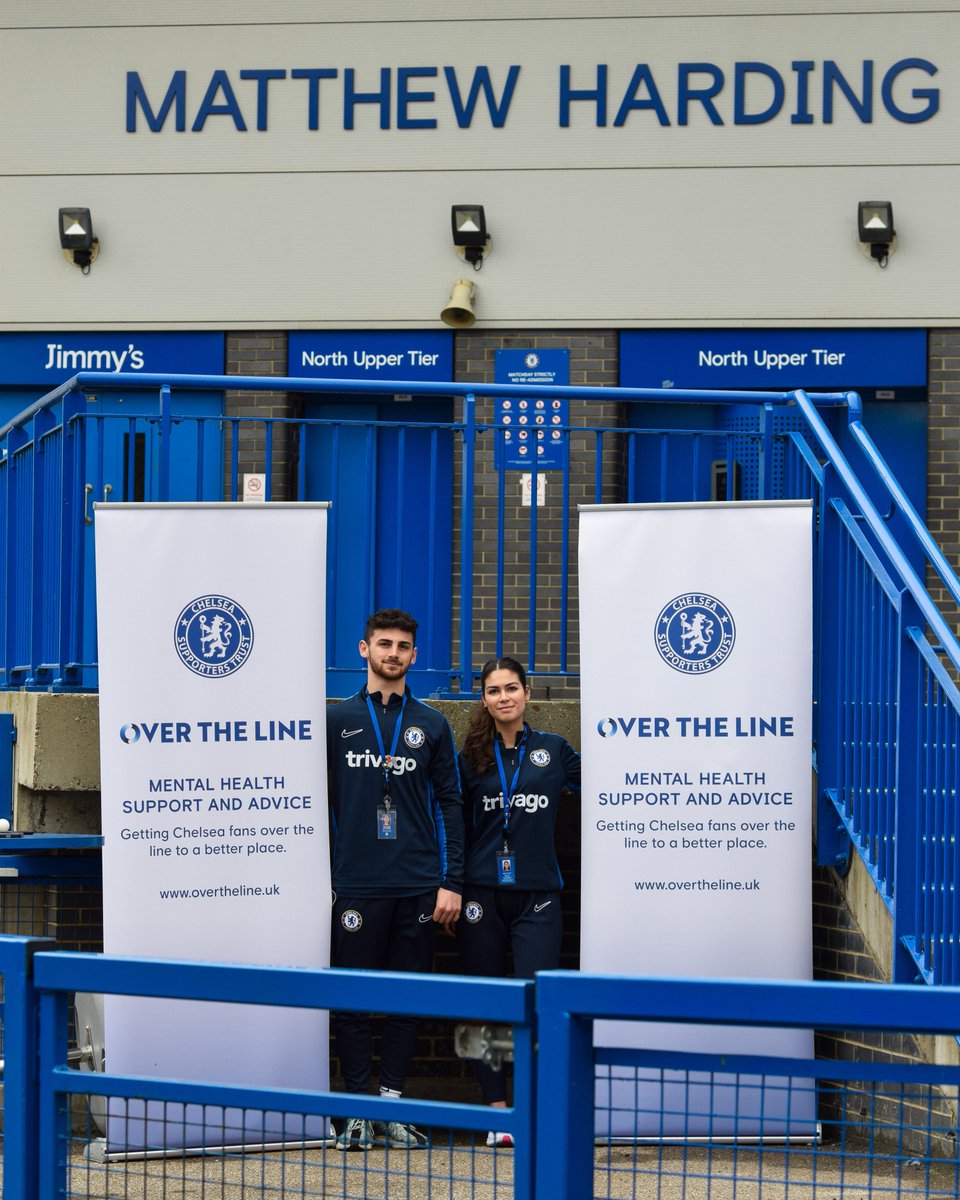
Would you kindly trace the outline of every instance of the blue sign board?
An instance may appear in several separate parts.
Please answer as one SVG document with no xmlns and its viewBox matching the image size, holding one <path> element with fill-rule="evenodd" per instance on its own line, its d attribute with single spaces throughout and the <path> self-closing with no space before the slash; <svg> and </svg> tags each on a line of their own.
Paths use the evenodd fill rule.
<svg viewBox="0 0 960 1200">
<path fill-rule="evenodd" d="M 849 329 L 761 330 L 717 329 L 676 330 L 623 331 L 620 336 L 620 381 L 622 386 L 650 388 L 765 390 L 783 391 L 798 388 L 835 391 L 850 388 L 890 388 L 925 387 L 927 380 L 926 330 L 920 329 L 878 330 Z"/>
<path fill-rule="evenodd" d="M 453 331 L 340 331 L 336 332 L 290 332 L 288 347 L 288 374 L 295 377 L 427 382 L 444 382 L 453 379 Z"/>
<path fill-rule="evenodd" d="M 225 372 L 225 341 L 223 332 L 98 332 L 79 333 L 18 333 L 0 334 L 0 387 L 39 387 L 41 392 L 50 391 L 81 371 L 221 375 Z"/>
<path fill-rule="evenodd" d="M 498 426 L 495 460 L 496 469 L 530 469 L 535 458 L 537 470 L 563 468 L 566 446 L 562 429 L 569 425 L 569 401 L 564 397 L 538 397 L 530 399 L 497 397 L 494 421 Z M 546 386 L 566 386 L 569 382 L 569 351 L 565 349 L 498 349 L 495 353 L 495 383 L 500 384 L 520 384 Z"/>
</svg>

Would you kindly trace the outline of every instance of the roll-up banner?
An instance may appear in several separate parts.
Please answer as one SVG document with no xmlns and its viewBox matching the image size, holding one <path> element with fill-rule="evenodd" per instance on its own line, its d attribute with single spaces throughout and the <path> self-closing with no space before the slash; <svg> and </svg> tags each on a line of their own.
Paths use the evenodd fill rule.
<svg viewBox="0 0 960 1200">
<path fill-rule="evenodd" d="M 581 967 L 588 972 L 637 976 L 808 980 L 812 973 L 811 894 L 812 510 L 809 502 L 596 506 L 581 509 L 579 537 L 583 766 Z M 809 1137 L 815 1130 L 815 1094 L 809 1082 L 686 1071 L 678 1061 L 676 1070 L 608 1068 L 597 1079 L 597 1136 Z M 598 1046 L 812 1058 L 812 1031 L 598 1021 L 594 1040 Z"/>
<path fill-rule="evenodd" d="M 95 514 L 100 684 L 104 949 L 110 954 L 197 961 L 320 968 L 329 965 L 330 896 L 325 753 L 325 633 L 326 505 L 315 504 L 227 504 L 99 505 Z M 107 1070 L 127 1075 L 317 1090 L 328 1088 L 328 1023 L 326 1013 L 259 1006 L 106 996 L 104 1038 Z M 214 1118 L 195 1106 L 111 1101 L 107 1121 L 107 1151 L 254 1144 L 326 1135 L 326 1123 L 319 1119 L 305 1129 L 300 1119 L 230 1109 Z"/>
</svg>

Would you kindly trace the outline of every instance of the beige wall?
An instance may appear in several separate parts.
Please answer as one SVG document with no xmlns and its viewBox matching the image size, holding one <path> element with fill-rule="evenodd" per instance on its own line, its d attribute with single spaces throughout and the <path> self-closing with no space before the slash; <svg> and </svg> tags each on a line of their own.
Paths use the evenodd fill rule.
<svg viewBox="0 0 960 1200">
<path fill-rule="evenodd" d="M 940 5 L 846 3 L 837 15 L 824 3 L 749 4 L 689 3 L 491 5 L 473 22 L 434 0 L 403 6 L 323 5 L 237 3 L 194 6 L 100 1 L 78 13 L 0 5 L 0 210 L 17 237 L 8 240 L 0 282 L 0 329 L 436 327 L 454 280 L 468 270 L 452 251 L 449 205 L 465 201 L 485 204 L 494 248 L 476 281 L 479 327 L 960 324 L 960 243 L 944 235 L 943 217 L 960 185 L 955 149 L 960 132 L 960 16 Z M 444 69 L 452 66 L 464 92 L 478 65 L 486 65 L 499 99 L 512 66 L 520 68 L 507 120 L 496 128 L 483 104 L 468 129 L 457 122 Z M 785 81 L 784 105 L 771 120 L 751 125 L 734 121 L 736 63 L 764 62 Z M 899 247 L 883 273 L 859 252 L 856 231 L 857 201 L 880 198 L 894 202 Z M 89 206 L 102 251 L 86 277 L 64 260 L 54 230 L 58 206 Z M 175 130 L 173 111 L 155 133 L 139 108 L 133 130 L 127 129 L 127 73 L 137 71 L 156 113 L 177 70 L 185 72 L 185 131 Z M 714 63 L 724 80 L 713 101 L 720 124 L 697 102 L 681 122 L 679 63 Z M 834 61 L 855 93 L 863 92 L 864 61 L 873 63 L 871 120 L 862 120 L 837 88 L 833 120 L 826 121 L 822 96 L 827 61 Z M 934 63 L 935 77 L 911 66 L 892 87 L 893 103 L 909 115 L 923 109 L 922 91 L 939 90 L 940 110 L 925 121 L 896 120 L 881 95 L 885 74 L 906 58 Z M 390 70 L 390 113 L 384 130 L 376 105 L 359 105 L 353 129 L 345 128 L 344 89 L 348 70 L 365 94 L 380 87 L 380 69 Z M 573 101 L 568 127 L 560 119 L 560 72 L 569 66 L 574 90 L 595 89 L 598 65 L 608 69 L 606 124 L 592 102 Z M 209 114 L 193 131 L 217 70 L 225 72 L 246 130 L 222 112 Z M 409 119 L 436 121 L 436 128 L 399 128 L 398 72 L 405 67 L 437 72 L 410 79 Z M 308 66 L 338 72 L 320 83 L 318 129 L 308 128 L 308 84 L 290 73 Z M 747 78 L 745 112 L 761 113 L 774 96 L 770 79 L 756 71 Z M 239 73 L 269 68 L 287 75 L 264 84 L 265 119 L 258 129 L 258 82 Z M 649 101 L 653 84 L 664 111 L 633 110 L 616 126 L 623 96 Z M 794 61 L 812 61 L 805 104 Z M 630 87 L 634 69 L 643 63 L 650 79 Z M 53 64 L 91 64 L 64 77 Z M 228 104 L 223 89 L 210 102 Z"/>
</svg>

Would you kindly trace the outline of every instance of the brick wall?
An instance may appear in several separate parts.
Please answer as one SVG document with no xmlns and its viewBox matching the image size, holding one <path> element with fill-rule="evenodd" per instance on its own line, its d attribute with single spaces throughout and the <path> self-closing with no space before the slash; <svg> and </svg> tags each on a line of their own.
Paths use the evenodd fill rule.
<svg viewBox="0 0 960 1200">
<path fill-rule="evenodd" d="M 502 653 L 517 657 L 530 668 L 532 658 L 536 674 L 548 676 L 541 684 L 542 694 L 551 699 L 576 695 L 576 688 L 548 677 L 561 666 L 560 613 L 563 594 L 567 595 L 569 630 L 575 634 L 577 618 L 577 505 L 595 502 L 594 462 L 595 444 L 592 434 L 571 434 L 569 500 L 564 514 L 561 471 L 546 471 L 546 503 L 537 510 L 536 550 L 537 554 L 536 638 L 533 656 L 529 648 L 527 581 L 530 566 L 531 510 L 520 502 L 520 471 L 506 471 L 505 491 Z M 565 331 L 561 333 L 533 330 L 516 333 L 460 331 L 455 337 L 455 380 L 479 384 L 494 382 L 496 349 L 569 349 L 571 384 L 586 386 L 616 386 L 619 371 L 618 338 L 614 331 Z M 494 469 L 494 435 L 488 432 L 477 441 L 476 462 L 474 557 L 475 607 L 473 620 L 474 662 L 480 664 L 497 652 L 498 471 Z M 570 422 L 572 429 L 615 428 L 625 423 L 621 404 L 574 401 L 571 405 Z M 611 438 L 604 448 L 603 500 L 619 500 L 618 447 Z M 455 513 L 454 614 L 459 610 L 459 547 L 461 543 L 461 514 Z M 480 394 L 475 405 L 478 425 L 492 423 L 495 403 Z M 562 543 L 564 524 L 568 534 L 569 573 L 562 573 Z M 568 670 L 578 670 L 575 636 L 570 638 Z M 456 462 L 455 495 L 460 493 L 460 461 Z"/>
<path fill-rule="evenodd" d="M 819 1113 L 828 1142 L 844 1127 L 863 1127 L 869 1123 L 879 1144 L 895 1144 L 901 1153 L 954 1158 L 956 1151 L 956 1103 L 950 1104 L 938 1090 L 914 1085 L 897 1090 L 892 1086 L 852 1081 L 843 1087 L 827 1085 L 821 1087 Z M 882 967 L 871 950 L 849 906 L 840 880 L 833 869 L 815 868 L 813 882 L 814 979 L 880 985 L 887 983 Z M 849 1030 L 816 1032 L 815 1056 L 850 1062 L 898 1064 L 933 1060 L 933 1046 L 905 1033 Z"/>
<path fill-rule="evenodd" d="M 231 498 L 233 441 L 235 430 L 239 440 L 237 498 L 242 496 L 242 473 L 268 472 L 269 499 L 277 500 L 295 498 L 294 466 L 296 453 L 295 427 L 274 423 L 271 437 L 269 472 L 267 460 L 267 426 L 261 421 L 245 421 L 227 428 L 225 439 L 226 474 L 225 497 Z M 227 334 L 226 371 L 227 375 L 284 377 L 287 373 L 287 336 L 286 332 L 231 332 Z M 283 392 L 227 391 L 225 400 L 227 417 L 289 418 L 298 415 L 299 404 Z"/>
<path fill-rule="evenodd" d="M 932 330 L 929 335 L 929 404 L 928 445 L 927 523 L 933 536 L 955 571 L 960 572 L 960 329 Z M 958 607 L 948 600 L 946 591 L 934 575 L 927 579 L 934 601 L 948 613 L 955 614 Z"/>
</svg>

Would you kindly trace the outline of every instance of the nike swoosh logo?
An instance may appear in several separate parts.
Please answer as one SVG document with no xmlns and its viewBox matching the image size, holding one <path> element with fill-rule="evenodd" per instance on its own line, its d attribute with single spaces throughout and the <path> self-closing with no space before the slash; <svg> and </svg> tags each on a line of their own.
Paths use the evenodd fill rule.
<svg viewBox="0 0 960 1200">
<path fill-rule="evenodd" d="M 553 902 L 551 900 L 546 902 L 533 905 L 533 910 L 536 914 L 540 912 L 547 907 Z"/>
<path fill-rule="evenodd" d="M 427 915 L 419 915 L 419 923 L 424 924 L 432 922 L 433 920 L 432 914 Z"/>
<path fill-rule="evenodd" d="M 362 732 L 362 728 L 351 730 L 341 730 L 340 738 L 348 738 Z"/>
</svg>

